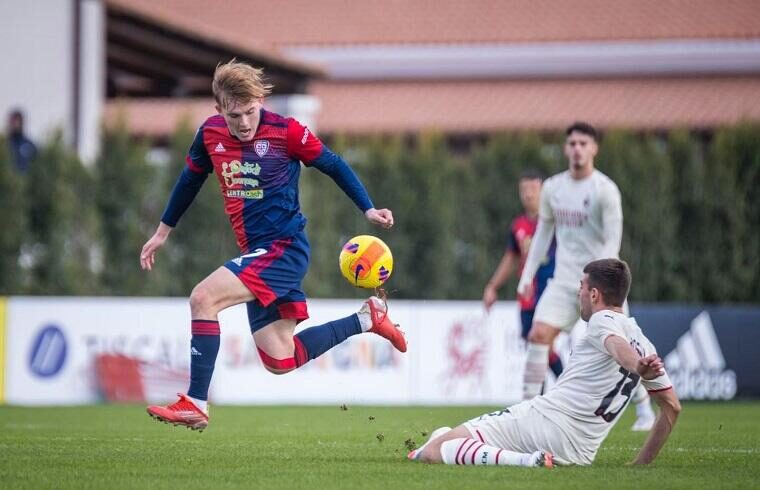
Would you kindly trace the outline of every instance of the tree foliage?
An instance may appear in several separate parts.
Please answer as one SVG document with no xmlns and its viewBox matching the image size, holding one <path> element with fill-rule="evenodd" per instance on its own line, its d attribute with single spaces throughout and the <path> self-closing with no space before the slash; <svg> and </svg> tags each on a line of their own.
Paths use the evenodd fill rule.
<svg viewBox="0 0 760 490">
<path fill-rule="evenodd" d="M 0 152 L 0 204 L 4 208 L 0 246 L 0 294 L 187 295 L 197 282 L 238 253 L 215 177 L 211 176 L 157 258 L 156 268 L 150 273 L 139 270 L 138 255 L 142 245 L 154 231 L 181 168 L 195 129 L 185 122 L 170 141 L 168 164 L 151 163 L 148 146 L 131 138 L 120 126 L 103 131 L 103 152 L 92 169 L 83 166 L 57 133 L 41 146 L 40 155 L 26 176 L 15 175 L 5 153 Z M 309 167 L 302 171 L 300 197 L 311 245 L 311 265 L 303 287 L 311 297 L 360 297 L 367 293 L 350 287 L 339 275 L 337 258 L 341 245 L 354 234 L 374 234 L 385 240 L 394 252 L 395 268 L 388 289 L 401 298 L 477 299 L 503 253 L 510 220 L 521 210 L 516 186 L 520 174 L 529 167 L 550 175 L 567 168 L 562 152 L 562 134 L 497 133 L 462 145 L 437 133 L 332 138 L 331 147 L 346 158 L 366 185 L 377 208 L 392 208 L 397 225 L 390 231 L 372 227 L 330 178 Z M 602 142 L 596 165 L 619 185 L 623 197 L 624 235 L 621 256 L 630 262 L 635 279 L 631 299 L 649 301 L 758 302 L 760 293 L 760 125 L 743 123 L 708 134 L 677 130 L 664 133 L 607 132 Z M 504 297 L 513 297 L 514 280 L 504 288 Z"/>
<path fill-rule="evenodd" d="M 22 249 L 23 239 L 26 233 L 26 205 L 23 176 L 17 174 L 6 149 L 8 144 L 5 139 L 0 136 L 0 209 L 2 209 L 2 231 L 0 231 L 0 294 L 9 294 L 22 289 L 19 261 Z"/>
</svg>

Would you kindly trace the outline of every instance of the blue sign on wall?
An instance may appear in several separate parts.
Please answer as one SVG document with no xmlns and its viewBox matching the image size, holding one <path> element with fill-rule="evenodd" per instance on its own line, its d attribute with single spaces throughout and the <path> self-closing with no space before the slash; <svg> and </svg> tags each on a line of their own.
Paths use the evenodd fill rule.
<svg viewBox="0 0 760 490">
<path fill-rule="evenodd" d="M 652 342 L 665 363 L 665 367 L 680 398 L 703 400 L 725 400 L 737 397 L 760 397 L 760 308 L 748 306 L 715 306 L 655 305 L 640 304 L 631 306 L 631 312 L 644 333 Z"/>
<path fill-rule="evenodd" d="M 44 378 L 56 375 L 62 368 L 65 362 L 67 353 L 67 344 L 66 339 L 61 329 L 54 325 L 48 325 L 43 327 L 35 339 L 31 348 L 29 358 L 29 368 L 36 375 Z"/>
</svg>

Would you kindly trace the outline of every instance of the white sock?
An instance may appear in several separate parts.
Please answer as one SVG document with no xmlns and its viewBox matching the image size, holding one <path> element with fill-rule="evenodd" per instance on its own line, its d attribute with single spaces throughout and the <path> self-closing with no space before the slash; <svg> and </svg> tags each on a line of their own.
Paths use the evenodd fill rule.
<svg viewBox="0 0 760 490">
<path fill-rule="evenodd" d="M 545 377 L 549 362 L 549 355 L 550 345 L 528 342 L 524 375 L 523 396 L 523 400 L 529 400 L 540 394 Z"/>
<path fill-rule="evenodd" d="M 654 412 L 651 406 L 650 398 L 645 388 L 640 384 L 634 392 L 632 399 L 636 406 L 637 418 L 650 418 L 655 416 Z"/>
<path fill-rule="evenodd" d="M 207 413 L 207 401 L 198 399 L 188 396 L 189 399 L 200 409 L 205 413 Z"/>
<path fill-rule="evenodd" d="M 368 308 L 365 304 L 357 314 L 360 324 L 362 332 L 367 332 L 372 326 L 372 322 L 371 315 Z M 367 311 L 364 311 L 365 307 Z"/>
<path fill-rule="evenodd" d="M 361 326 L 362 332 L 367 332 L 373 325 L 372 321 L 371 312 L 368 304 L 365 302 L 357 313 Z M 368 301 L 375 301 L 375 306 L 380 308 L 383 312 L 386 308 L 384 302 L 373 296 L 368 299 Z"/>
<path fill-rule="evenodd" d="M 537 461 L 540 456 L 540 452 L 534 453 L 520 453 L 511 451 L 488 445 L 477 440 L 469 438 L 458 438 L 444 442 L 441 446 L 441 454 L 444 464 L 453 465 L 498 465 L 521 466 L 535 466 Z"/>
<path fill-rule="evenodd" d="M 441 435 L 451 430 L 451 427 L 442 427 L 437 429 L 432 432 L 429 438 L 423 445 L 416 449 L 410 452 L 408 456 L 409 459 L 416 460 L 422 452 L 433 440 L 437 438 Z"/>
</svg>

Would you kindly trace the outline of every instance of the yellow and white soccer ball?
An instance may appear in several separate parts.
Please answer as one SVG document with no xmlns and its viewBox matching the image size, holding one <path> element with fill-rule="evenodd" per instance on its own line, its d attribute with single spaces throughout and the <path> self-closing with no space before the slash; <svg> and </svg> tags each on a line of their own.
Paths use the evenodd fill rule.
<svg viewBox="0 0 760 490">
<path fill-rule="evenodd" d="M 365 288 L 375 288 L 384 284 L 391 275 L 393 267 L 393 257 L 389 248 L 383 241 L 376 237 L 368 235 L 360 235 L 351 239 L 343 246 L 339 258 L 339 264 L 342 275 L 354 286 Z"/>
</svg>

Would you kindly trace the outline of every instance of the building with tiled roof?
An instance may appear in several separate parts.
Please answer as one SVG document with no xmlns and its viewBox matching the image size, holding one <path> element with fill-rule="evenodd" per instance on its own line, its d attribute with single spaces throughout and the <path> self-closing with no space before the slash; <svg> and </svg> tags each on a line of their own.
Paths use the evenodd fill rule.
<svg viewBox="0 0 760 490">
<path fill-rule="evenodd" d="M 27 112 L 30 136 L 43 139 L 57 126 L 88 161 L 97 153 L 99 124 L 124 117 L 132 133 L 163 138 L 171 134 L 183 117 L 195 125 L 213 111 L 210 95 L 211 76 L 217 63 L 235 57 L 264 68 L 276 91 L 268 100 L 271 109 L 298 117 L 321 133 L 415 132 L 429 129 L 466 135 L 505 130 L 555 130 L 580 117 L 605 128 L 664 129 L 674 127 L 709 129 L 744 119 L 760 120 L 760 3 L 756 0 L 568 0 L 475 0 L 465 3 L 442 0 L 390 0 L 370 2 L 292 0 L 274 3 L 255 0 L 105 0 L 101 1 L 53 2 L 42 9 L 33 2 L 0 2 L 0 25 L 9 66 L 25 67 L 0 81 L 0 112 L 19 107 Z"/>
<path fill-rule="evenodd" d="M 710 128 L 743 119 L 760 119 L 760 4 L 752 0 L 713 1 L 709 0 L 647 0 L 501 1 L 478 0 L 470 2 L 412 1 L 351 2 L 338 0 L 281 2 L 276 8 L 258 10 L 255 2 L 225 2 L 223 8 L 217 3 L 197 0 L 108 0 L 109 8 L 135 12 L 156 23 L 243 48 L 259 50 L 322 68 L 325 77 L 311 77 L 304 93 L 316 97 L 314 121 L 322 133 L 413 132 L 429 129 L 460 133 L 521 129 L 552 130 L 566 126 L 567 122 L 581 117 L 602 126 L 646 129 L 675 127 Z M 161 134 L 173 128 L 172 120 L 157 122 L 154 115 L 188 113 L 198 120 L 205 114 L 203 99 L 138 100 L 127 104 L 134 130 L 148 134 Z"/>
<path fill-rule="evenodd" d="M 385 0 L 373 2 L 354 2 L 346 0 L 291 0 L 274 4 L 255 1 L 161 0 L 107 0 L 108 5 L 142 13 L 160 23 L 191 30 L 207 37 L 247 46 L 270 47 L 359 45 L 480 43 L 484 44 L 632 40 L 703 39 L 760 39 L 760 6 L 753 0 L 577 0 L 472 0 L 465 3 L 446 0 Z"/>
</svg>

